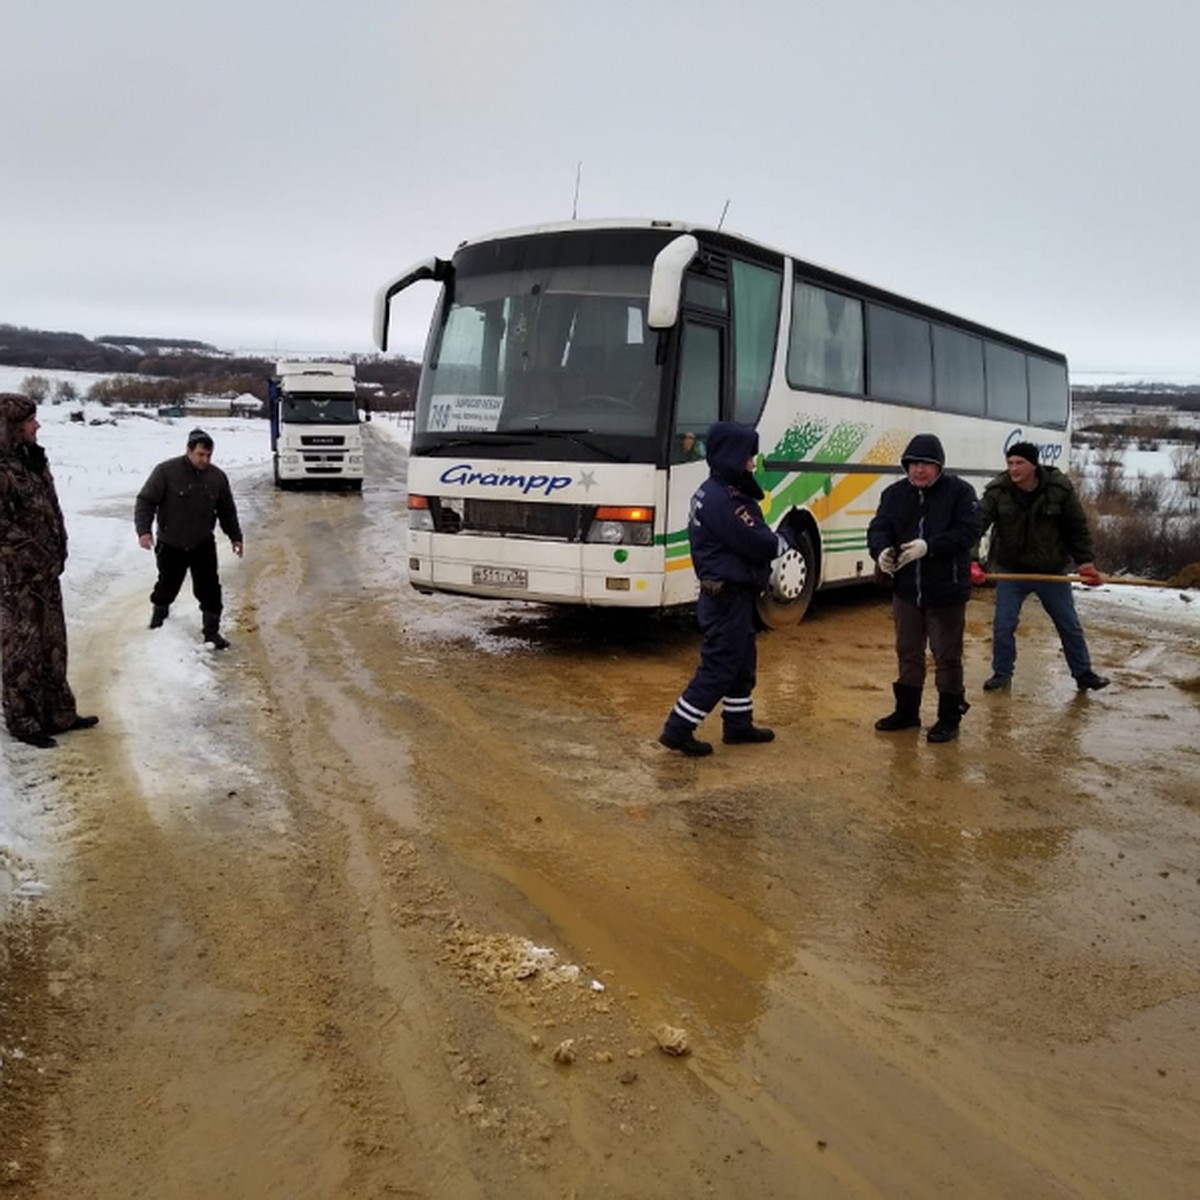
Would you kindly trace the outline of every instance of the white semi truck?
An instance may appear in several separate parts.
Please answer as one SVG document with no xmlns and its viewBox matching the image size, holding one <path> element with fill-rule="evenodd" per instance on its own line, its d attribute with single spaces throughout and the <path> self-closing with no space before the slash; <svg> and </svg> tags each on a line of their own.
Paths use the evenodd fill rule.
<svg viewBox="0 0 1200 1200">
<path fill-rule="evenodd" d="M 361 491 L 364 471 L 362 438 L 353 365 L 333 362 L 283 361 L 276 363 L 276 377 L 270 380 L 268 391 L 275 486 L 284 489 L 308 485 L 335 485 Z"/>
</svg>

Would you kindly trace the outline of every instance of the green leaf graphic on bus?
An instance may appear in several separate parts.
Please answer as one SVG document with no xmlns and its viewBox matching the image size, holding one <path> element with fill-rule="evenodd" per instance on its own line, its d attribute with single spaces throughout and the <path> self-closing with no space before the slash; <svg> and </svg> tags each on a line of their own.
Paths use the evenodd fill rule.
<svg viewBox="0 0 1200 1200">
<path fill-rule="evenodd" d="M 819 492 L 827 493 L 832 485 L 832 475 L 828 473 L 807 472 L 794 478 L 777 492 L 774 486 L 787 478 L 787 473 L 772 472 L 765 477 L 763 486 L 771 495 L 771 507 L 774 511 L 780 506 L 801 506 Z M 859 450 L 870 428 L 866 423 L 844 422 L 836 426 L 824 444 L 812 457 L 812 461 L 835 464 L 845 463 Z M 806 451 L 813 448 L 820 439 L 811 443 L 800 453 L 794 453 L 791 448 L 791 434 L 797 427 L 792 428 L 769 457 L 802 459 Z M 807 423 L 801 430 L 811 428 L 811 423 Z"/>
<path fill-rule="evenodd" d="M 821 441 L 828 427 L 828 421 L 822 418 L 808 417 L 789 427 L 767 458 L 799 461 L 806 457 Z M 787 476 L 787 472 L 764 472 L 759 481 L 765 491 L 770 491 Z"/>
</svg>

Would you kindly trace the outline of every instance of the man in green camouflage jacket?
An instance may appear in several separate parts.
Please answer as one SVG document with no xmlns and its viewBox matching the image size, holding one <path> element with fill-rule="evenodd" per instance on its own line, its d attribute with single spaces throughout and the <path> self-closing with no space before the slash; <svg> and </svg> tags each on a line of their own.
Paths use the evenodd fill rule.
<svg viewBox="0 0 1200 1200">
<path fill-rule="evenodd" d="M 67 557 L 67 534 L 46 454 L 36 440 L 39 427 L 35 403 L 23 395 L 0 393 L 0 659 L 2 663 L 3 717 L 14 739 L 42 749 L 56 746 L 54 734 L 95 726 L 99 717 L 79 715 L 67 677 L 67 640 L 60 581 Z"/>
</svg>

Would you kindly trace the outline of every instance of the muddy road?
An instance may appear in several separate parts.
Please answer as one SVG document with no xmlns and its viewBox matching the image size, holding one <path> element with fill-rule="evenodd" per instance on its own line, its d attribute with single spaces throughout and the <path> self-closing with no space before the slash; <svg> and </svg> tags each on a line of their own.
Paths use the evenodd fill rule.
<svg viewBox="0 0 1200 1200">
<path fill-rule="evenodd" d="M 653 739 L 696 659 L 691 625 L 417 596 L 403 582 L 404 453 L 374 438 L 363 496 L 275 494 L 264 477 L 242 481 L 249 539 L 210 736 L 222 755 L 155 780 L 137 765 L 142 740 L 171 736 L 110 721 L 57 759 L 71 859 L 52 903 L 9 931 L 3 1013 L 21 1057 L 7 1068 L 0 1168 L 13 1195 L 50 1198 L 343 1197 L 1193 1197 L 1200 1189 L 1200 647 L 1194 617 L 1124 629 L 1085 613 L 1096 664 L 1115 680 L 1106 692 L 1077 696 L 1048 623 L 1028 609 L 1013 692 L 985 697 L 990 600 L 972 602 L 968 634 L 969 711 L 958 743 L 930 747 L 916 731 L 879 736 L 871 722 L 889 709 L 893 662 L 887 606 L 873 595 L 828 599 L 797 629 L 761 639 L 757 715 L 779 734 L 773 745 L 724 747 L 700 763 L 666 753 Z M 123 676 L 122 640 L 106 629 L 73 646 L 83 690 Z M 145 597 L 136 595 L 119 616 L 137 638 Z"/>
</svg>

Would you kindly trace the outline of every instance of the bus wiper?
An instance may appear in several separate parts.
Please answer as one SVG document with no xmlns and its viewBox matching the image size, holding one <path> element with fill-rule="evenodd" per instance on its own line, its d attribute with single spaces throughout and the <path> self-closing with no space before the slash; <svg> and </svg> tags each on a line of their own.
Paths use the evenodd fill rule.
<svg viewBox="0 0 1200 1200">
<path fill-rule="evenodd" d="M 469 437 L 454 437 L 441 439 L 434 443 L 429 449 L 439 449 L 468 446 L 507 445 L 533 445 L 532 438 L 494 433 L 489 433 L 485 436 Z"/>
<path fill-rule="evenodd" d="M 545 435 L 561 437 L 574 444 L 602 455 L 614 461 L 629 462 L 629 456 L 614 451 L 594 440 L 590 429 L 567 430 L 556 428 L 545 428 L 538 431 Z"/>
</svg>

